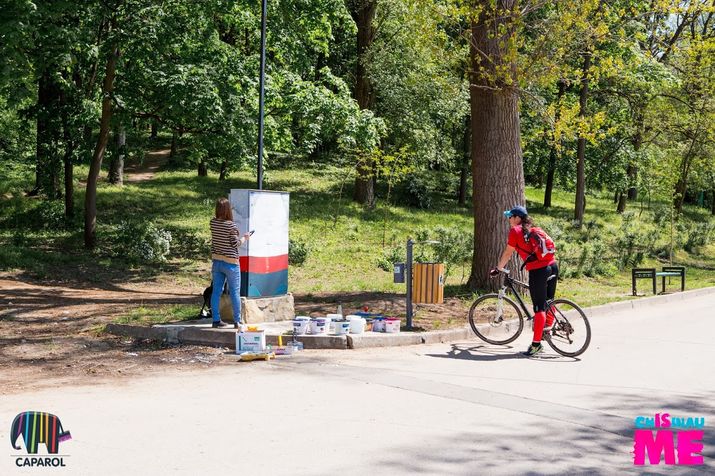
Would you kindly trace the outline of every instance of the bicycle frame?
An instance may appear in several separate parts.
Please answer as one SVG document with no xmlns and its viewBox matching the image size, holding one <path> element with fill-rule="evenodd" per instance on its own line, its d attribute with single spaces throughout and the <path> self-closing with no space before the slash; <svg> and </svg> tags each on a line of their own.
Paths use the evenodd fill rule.
<svg viewBox="0 0 715 476">
<path fill-rule="evenodd" d="M 504 285 L 499 291 L 499 296 L 503 297 L 507 289 L 510 290 L 515 297 L 525 314 L 527 320 L 533 319 L 533 315 L 529 311 L 524 300 L 522 298 L 520 294 L 516 289 L 514 285 L 516 284 L 523 287 L 528 290 L 529 286 L 528 284 L 517 280 L 513 278 L 509 275 L 505 273 L 505 281 Z"/>
</svg>

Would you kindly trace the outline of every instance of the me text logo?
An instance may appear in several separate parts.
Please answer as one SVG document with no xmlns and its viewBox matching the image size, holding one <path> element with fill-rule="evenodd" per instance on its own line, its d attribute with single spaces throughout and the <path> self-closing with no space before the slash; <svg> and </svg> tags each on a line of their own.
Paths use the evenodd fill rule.
<svg viewBox="0 0 715 476">
<path fill-rule="evenodd" d="M 649 465 L 660 465 L 662 455 L 666 465 L 703 465 L 703 459 L 702 455 L 705 417 L 688 417 L 672 416 L 668 413 L 656 413 L 653 417 L 639 416 L 635 419 L 634 446 L 634 465 L 645 465 L 647 452 Z"/>
<path fill-rule="evenodd" d="M 70 432 L 64 430 L 62 424 L 57 416 L 45 412 L 27 411 L 17 415 L 12 424 L 10 434 L 11 445 L 16 450 L 22 450 L 17 441 L 21 438 L 26 451 L 30 455 L 36 455 L 40 444 L 44 444 L 49 455 L 57 455 L 59 451 L 59 443 L 71 439 Z M 51 457 L 27 457 L 17 456 L 14 463 L 19 467 L 65 467 L 63 456 Z"/>
</svg>

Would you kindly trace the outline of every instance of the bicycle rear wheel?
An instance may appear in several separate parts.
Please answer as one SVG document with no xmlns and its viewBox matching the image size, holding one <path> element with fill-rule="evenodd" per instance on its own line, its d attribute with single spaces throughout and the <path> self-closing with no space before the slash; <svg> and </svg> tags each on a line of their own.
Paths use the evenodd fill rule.
<svg viewBox="0 0 715 476">
<path fill-rule="evenodd" d="M 468 319 L 473 332 L 481 339 L 491 344 L 500 345 L 508 344 L 518 338 L 524 327 L 522 314 L 517 305 L 507 297 L 499 298 L 499 294 L 487 294 L 474 301 L 469 311 Z"/>
<path fill-rule="evenodd" d="M 550 346 L 558 353 L 564 356 L 573 357 L 580 355 L 587 349 L 590 343 L 591 335 L 590 325 L 586 316 L 582 309 L 572 301 L 565 299 L 556 299 L 551 304 L 551 309 L 553 310 L 555 318 L 554 326 L 552 330 L 545 332 L 545 337 Z"/>
</svg>

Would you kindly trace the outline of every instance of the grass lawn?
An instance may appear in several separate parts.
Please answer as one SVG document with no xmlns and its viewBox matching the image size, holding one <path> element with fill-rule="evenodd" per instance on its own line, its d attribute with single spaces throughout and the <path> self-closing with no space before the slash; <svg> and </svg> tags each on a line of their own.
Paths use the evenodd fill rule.
<svg viewBox="0 0 715 476">
<path fill-rule="evenodd" d="M 0 270 L 18 270 L 48 281 L 61 277 L 87 283 L 144 280 L 170 281 L 175 284 L 203 286 L 209 282 L 208 225 L 216 198 L 227 195 L 231 188 L 255 188 L 254 171 L 236 172 L 226 181 L 218 182 L 216 174 L 198 178 L 195 171 L 165 170 L 158 172 L 153 179 L 117 187 L 101 182 L 98 193 L 98 248 L 90 253 L 82 248 L 82 206 L 85 192 L 80 181 L 86 179 L 87 167 L 77 167 L 75 200 L 80 214 L 66 226 L 61 218 L 61 201 L 49 205 L 36 198 L 25 198 L 20 191 L 31 188 L 33 177 L 31 168 L 6 170 L 0 181 Z M 392 274 L 377 268 L 377 262 L 383 251 L 404 246 L 405 241 L 421 229 L 432 229 L 439 225 L 458 228 L 469 234 L 472 230 L 471 209 L 458 207 L 450 194 L 434 191 L 431 209 L 421 210 L 379 201 L 375 210 L 366 210 L 351 201 L 352 184 L 343 169 L 325 165 L 288 170 L 268 170 L 264 188 L 290 192 L 291 239 L 306 243 L 310 250 L 304 265 L 289 268 L 289 288 L 292 293 L 308 297 L 313 294 L 366 291 L 370 292 L 403 293 L 404 284 L 392 284 Z M 116 254 L 116 230 L 123 221 L 151 220 L 172 232 L 177 249 L 192 241 L 199 251 L 179 253 L 162 264 L 132 264 Z M 607 276 L 567 278 L 559 282 L 559 295 L 573 299 L 585 306 L 631 298 L 630 266 Z M 673 263 L 687 266 L 687 289 L 715 286 L 715 246 L 711 244 L 691 254 L 679 249 Z M 552 209 L 540 208 L 543 190 L 527 188 L 527 203 L 538 224 L 566 223 L 571 216 L 574 198 L 572 193 L 555 190 Z M 609 196 L 598 194 L 588 196 L 586 218 L 606 241 L 617 235 L 622 220 Z M 462 268 L 456 266 L 447 279 L 447 294 L 468 300 L 472 293 L 462 286 Z M 710 219 L 704 209 L 689 208 L 683 220 Z M 175 307 L 149 314 L 165 317 L 186 315 L 189 311 Z M 647 258 L 640 267 L 664 265 L 653 258 Z M 640 281 L 639 290 L 648 291 L 648 282 Z M 638 219 L 648 220 L 652 211 Z M 125 317 L 131 321 L 137 313 Z M 463 271 L 469 274 L 469 263 Z"/>
</svg>

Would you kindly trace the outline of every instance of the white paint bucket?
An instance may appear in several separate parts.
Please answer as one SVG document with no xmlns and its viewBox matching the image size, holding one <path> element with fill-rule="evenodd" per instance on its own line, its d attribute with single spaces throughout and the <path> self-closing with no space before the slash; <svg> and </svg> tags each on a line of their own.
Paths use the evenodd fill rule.
<svg viewBox="0 0 715 476">
<path fill-rule="evenodd" d="M 312 335 L 323 335 L 327 334 L 330 326 L 330 318 L 312 318 L 310 322 L 310 331 Z"/>
<path fill-rule="evenodd" d="M 373 320 L 372 327 L 372 331 L 375 332 L 385 332 L 385 319 L 383 318 L 376 318 Z"/>
<path fill-rule="evenodd" d="M 348 334 L 351 328 L 351 323 L 347 321 L 341 321 L 335 323 L 335 331 L 334 331 L 336 335 L 344 335 Z"/>
<path fill-rule="evenodd" d="M 365 330 L 366 320 L 360 317 L 353 316 L 349 323 L 350 331 L 352 334 L 362 334 Z"/>
<path fill-rule="evenodd" d="M 326 318 L 330 319 L 330 324 L 329 329 L 330 333 L 332 333 L 336 332 L 335 325 L 335 321 L 339 321 L 343 319 L 343 315 L 339 314 L 335 313 L 337 314 L 327 314 Z"/>
<path fill-rule="evenodd" d="M 310 321 L 306 319 L 297 319 L 293 320 L 293 328 L 294 332 L 298 335 L 305 335 L 307 332 L 309 325 Z"/>
<path fill-rule="evenodd" d="M 396 318 L 389 318 L 384 320 L 384 331 L 387 333 L 399 333 L 400 331 L 400 319 Z"/>
</svg>

